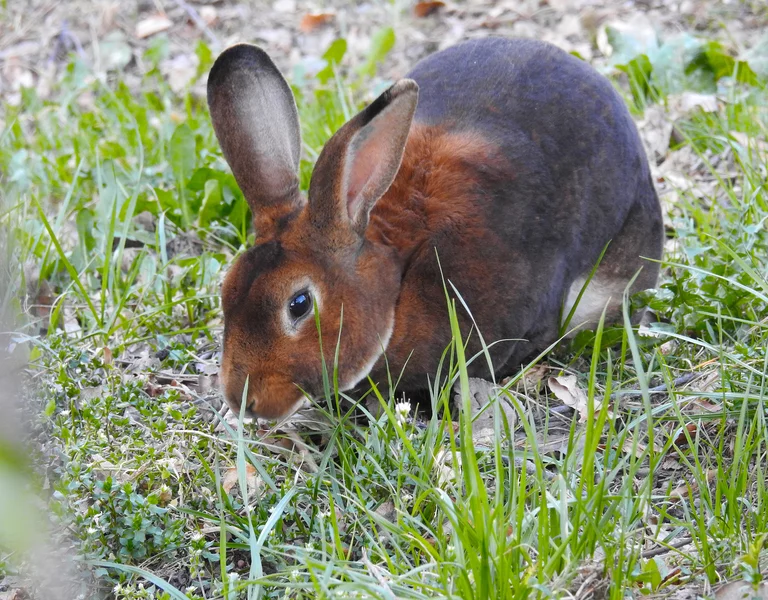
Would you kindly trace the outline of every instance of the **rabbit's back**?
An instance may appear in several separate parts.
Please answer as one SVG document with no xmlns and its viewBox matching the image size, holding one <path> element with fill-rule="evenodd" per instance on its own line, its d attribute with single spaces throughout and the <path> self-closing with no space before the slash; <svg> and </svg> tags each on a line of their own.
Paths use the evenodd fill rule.
<svg viewBox="0 0 768 600">
<path fill-rule="evenodd" d="M 571 324 L 594 324 L 606 306 L 608 321 L 619 317 L 622 294 L 655 286 L 659 265 L 643 259 L 661 257 L 663 234 L 661 212 L 642 143 L 624 101 L 607 80 L 586 63 L 549 44 L 535 41 L 488 38 L 459 44 L 424 59 L 407 75 L 419 85 L 419 100 L 398 177 L 371 213 L 372 238 L 399 248 L 405 267 L 388 355 L 372 372 L 372 378 L 385 381 L 388 368 L 397 373 L 406 363 L 410 367 L 401 380 L 402 389 L 416 388 L 424 373 L 431 373 L 451 338 L 444 328 L 444 278 L 459 292 L 473 316 L 458 314 L 463 330 L 479 329 L 486 340 L 508 340 L 489 349 L 495 371 L 506 374 L 527 356 L 549 346 L 557 339 L 562 320 L 580 296 Z M 605 250 L 601 263 L 584 294 L 579 296 L 582 286 Z M 473 376 L 489 376 L 482 360 L 469 369 Z M 472 338 L 469 351 L 478 352 L 481 346 Z"/>
<path fill-rule="evenodd" d="M 485 39 L 469 41 L 430 56 L 418 63 L 408 76 L 419 83 L 420 95 L 414 123 L 456 133 L 464 131 L 481 135 L 500 150 L 507 164 L 507 177 L 489 179 L 487 193 L 494 198 L 490 227 L 516 227 L 528 248 L 537 241 L 544 247 L 573 251 L 573 263 L 566 266 L 570 276 L 591 267 L 608 241 L 618 233 L 634 205 L 640 202 L 651 212 L 658 212 L 658 203 L 651 179 L 646 156 L 633 121 L 623 101 L 608 80 L 583 61 L 550 44 L 533 40 Z"/>
</svg>

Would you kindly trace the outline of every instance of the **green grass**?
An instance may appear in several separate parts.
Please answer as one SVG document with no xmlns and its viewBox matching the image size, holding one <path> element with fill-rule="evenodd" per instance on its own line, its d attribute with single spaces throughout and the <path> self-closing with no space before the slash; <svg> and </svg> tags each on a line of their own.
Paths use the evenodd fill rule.
<svg viewBox="0 0 768 600">
<path fill-rule="evenodd" d="M 425 418 L 373 388 L 360 408 L 366 419 L 341 406 L 332 371 L 311 432 L 300 441 L 221 421 L 208 407 L 213 396 L 197 372 L 211 361 L 221 324 L 218 296 L 222 273 L 247 243 L 249 220 L 245 203 L 220 154 L 201 98 L 173 95 L 156 68 L 164 50 L 160 41 L 144 57 L 149 67 L 139 89 L 94 80 L 83 66 L 73 61 L 52 102 L 25 91 L 21 108 L 6 106 L 0 151 L 3 168 L 0 246 L 5 259 L 0 294 L 14 321 L 16 352 L 28 351 L 32 373 L 24 406 L 47 450 L 35 454 L 31 487 L 41 489 L 55 541 L 74 545 L 82 565 L 93 569 L 97 584 L 116 598 L 521 598 L 661 596 L 684 585 L 704 595 L 718 582 L 742 579 L 756 586 L 766 571 L 768 411 L 767 171 L 768 95 L 763 79 L 731 60 L 731 73 L 708 70 L 708 78 L 725 101 L 717 114 L 694 113 L 678 124 L 682 145 L 700 155 L 705 173 L 716 182 L 703 194 L 681 191 L 669 215 L 671 240 L 659 292 L 647 298 L 661 320 L 642 333 L 627 324 L 582 334 L 547 358 L 553 373 L 575 373 L 588 398 L 586 422 L 570 416 L 562 423 L 545 408 L 555 402 L 546 386 L 521 372 L 488 401 L 494 442 L 475 445 L 466 362 L 486 358 L 466 356 L 452 305 L 450 327 L 455 335 L 432 389 L 433 416 Z M 365 69 L 350 85 L 331 72 L 295 88 L 304 131 L 303 187 L 322 143 L 359 106 L 373 67 L 387 52 L 387 30 Z M 648 69 L 664 66 L 639 60 L 629 72 L 628 100 L 635 110 L 666 99 L 667 91 Z M 16 537 L 0 538 L 0 574 L 22 572 L 30 563 Z M 34 308 L 37 279 L 51 287 L 52 309 L 44 314 Z M 692 372 L 701 378 L 677 390 L 674 379 Z M 210 51 L 200 44 L 201 73 L 210 65 Z M 340 64 L 344 52 L 337 44 L 327 58 Z M 456 386 L 461 411 L 450 416 Z M 651 387 L 669 383 L 669 393 L 652 393 Z M 291 442 L 293 453 L 278 452 L 275 446 Z"/>
</svg>

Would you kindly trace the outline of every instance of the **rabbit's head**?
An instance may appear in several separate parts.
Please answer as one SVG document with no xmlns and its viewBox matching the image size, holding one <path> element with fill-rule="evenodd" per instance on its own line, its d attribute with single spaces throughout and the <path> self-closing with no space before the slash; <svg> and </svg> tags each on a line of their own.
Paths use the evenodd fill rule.
<svg viewBox="0 0 768 600">
<path fill-rule="evenodd" d="M 338 385 L 349 390 L 365 379 L 385 349 L 392 332 L 401 270 L 395 250 L 375 241 L 368 230 L 369 214 L 375 202 L 388 190 L 399 168 L 418 98 L 418 87 L 412 80 L 400 80 L 342 127 L 328 142 L 318 158 L 310 183 L 308 199 L 299 192 L 298 170 L 301 145 L 297 109 L 290 88 L 268 55 L 256 46 L 242 44 L 227 49 L 214 63 L 208 81 L 208 100 L 213 125 L 225 157 L 253 213 L 257 242 L 234 262 L 225 279 L 221 293 L 225 326 L 221 375 L 227 402 L 237 412 L 244 401 L 247 414 L 268 418 L 286 416 L 300 404 L 305 393 L 315 397 L 323 392 L 323 357 L 331 375 L 337 346 L 339 351 Z M 322 350 L 315 316 L 321 323 Z"/>
</svg>

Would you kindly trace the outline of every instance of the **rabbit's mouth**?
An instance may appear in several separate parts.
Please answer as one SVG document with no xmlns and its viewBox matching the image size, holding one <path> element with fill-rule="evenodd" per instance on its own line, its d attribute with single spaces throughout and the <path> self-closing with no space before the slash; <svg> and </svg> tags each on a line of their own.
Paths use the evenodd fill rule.
<svg viewBox="0 0 768 600">
<path fill-rule="evenodd" d="M 222 369 L 222 380 L 224 396 L 230 409 L 234 414 L 239 415 L 241 410 L 246 418 L 275 420 L 286 418 L 304 406 L 307 401 L 302 391 L 295 385 L 287 384 L 283 381 L 277 381 L 274 376 L 265 378 L 250 376 L 231 369 Z"/>
</svg>

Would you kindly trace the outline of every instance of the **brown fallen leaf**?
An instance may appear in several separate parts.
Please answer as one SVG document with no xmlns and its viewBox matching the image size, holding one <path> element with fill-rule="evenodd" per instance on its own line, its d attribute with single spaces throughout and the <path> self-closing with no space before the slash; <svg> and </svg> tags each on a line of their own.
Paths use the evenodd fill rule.
<svg viewBox="0 0 768 600">
<path fill-rule="evenodd" d="M 626 438 L 622 446 L 622 450 L 626 453 L 630 454 L 634 453 L 637 458 L 642 458 L 648 447 L 647 443 L 640 442 L 639 440 L 636 444 L 632 438 Z M 657 454 L 663 452 L 663 444 L 654 441 L 654 450 Z"/>
<path fill-rule="evenodd" d="M 681 500 L 686 497 L 689 493 L 694 494 L 699 491 L 699 486 L 697 480 L 691 479 L 673 489 L 669 494 L 670 500 Z M 706 473 L 706 479 L 709 484 L 717 475 L 718 471 L 715 469 L 709 469 Z"/>
<path fill-rule="evenodd" d="M 140 39 L 146 38 L 166 30 L 170 28 L 174 23 L 164 14 L 158 13 L 142 20 L 137 23 L 135 31 L 135 36 Z"/>
<path fill-rule="evenodd" d="M 261 486 L 259 477 L 258 477 L 256 469 L 250 464 L 246 464 L 246 483 L 249 493 L 258 493 Z M 225 493 L 229 494 L 234 486 L 238 483 L 239 479 L 238 472 L 236 467 L 229 467 L 222 478 L 222 487 Z"/>
<path fill-rule="evenodd" d="M 695 397 L 688 404 L 683 407 L 685 412 L 695 414 L 700 414 L 702 411 L 710 413 L 718 413 L 723 412 L 723 406 L 717 403 L 714 403 L 707 399 L 699 397 Z"/>
<path fill-rule="evenodd" d="M 536 365 L 525 372 L 522 379 L 524 386 L 529 388 L 537 386 L 545 377 L 551 368 L 548 363 L 544 362 Z"/>
<path fill-rule="evenodd" d="M 513 430 L 517 419 L 517 414 L 514 407 L 499 393 L 499 387 L 493 383 L 480 378 L 469 378 L 470 401 L 473 419 L 472 424 L 472 436 L 475 446 L 493 445 L 496 438 L 495 416 L 496 412 L 492 403 L 498 402 L 501 412 L 505 417 L 510 430 Z M 454 400 L 457 406 L 461 406 L 461 392 L 457 385 Z M 504 426 L 502 421 L 499 425 L 500 429 L 504 433 Z"/>
<path fill-rule="evenodd" d="M 310 33 L 330 23 L 335 18 L 335 14 L 331 13 L 318 13 L 314 14 L 307 14 L 302 17 L 299 27 L 303 33 Z"/>
<path fill-rule="evenodd" d="M 674 435 L 674 443 L 678 446 L 682 446 L 687 445 L 687 439 L 685 435 L 686 430 L 691 437 L 695 437 L 695 434 L 698 428 L 698 423 L 689 423 L 683 428 L 677 428 L 676 435 Z"/>
<path fill-rule="evenodd" d="M 576 376 L 572 375 L 562 375 L 564 376 L 550 377 L 548 380 L 548 385 L 557 398 L 561 400 L 564 404 L 573 408 L 579 413 L 579 417 L 580 422 L 586 422 L 588 415 L 588 397 L 586 391 L 579 386 Z M 596 415 L 600 410 L 602 405 L 601 401 L 596 398 L 594 400 L 594 414 Z"/>
<path fill-rule="evenodd" d="M 414 13 L 416 17 L 423 18 L 431 15 L 435 13 L 440 9 L 445 6 L 445 3 L 441 1 L 424 1 L 420 2 L 417 2 L 414 8 Z"/>
<path fill-rule="evenodd" d="M 374 513 L 390 522 L 395 523 L 397 520 L 396 513 L 396 509 L 394 503 L 390 500 L 385 500 L 375 511 Z"/>
</svg>

